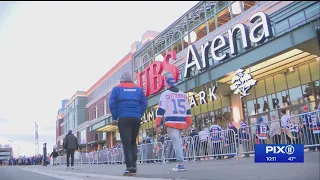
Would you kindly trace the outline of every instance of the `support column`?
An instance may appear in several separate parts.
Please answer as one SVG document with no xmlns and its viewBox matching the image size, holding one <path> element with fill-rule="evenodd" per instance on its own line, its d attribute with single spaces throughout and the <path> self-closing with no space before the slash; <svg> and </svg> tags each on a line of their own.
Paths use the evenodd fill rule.
<svg viewBox="0 0 320 180">
<path fill-rule="evenodd" d="M 243 107 L 241 96 L 238 94 L 231 94 L 231 99 L 232 111 L 234 122 L 233 122 L 236 128 L 239 129 L 240 127 L 240 121 L 243 120 L 244 120 Z"/>
</svg>

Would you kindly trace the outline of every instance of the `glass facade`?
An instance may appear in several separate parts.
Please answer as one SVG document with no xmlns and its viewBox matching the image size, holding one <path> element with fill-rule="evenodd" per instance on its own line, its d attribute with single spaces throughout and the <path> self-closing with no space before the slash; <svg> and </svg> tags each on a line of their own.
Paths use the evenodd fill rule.
<svg viewBox="0 0 320 180">
<path fill-rule="evenodd" d="M 315 109 L 320 100 L 319 96 L 320 94 L 320 76 L 319 72 L 320 66 L 320 61 L 313 61 L 306 64 L 304 64 L 294 68 L 290 71 L 282 72 L 278 74 L 271 76 L 259 79 L 257 85 L 250 90 L 250 96 L 244 98 L 244 112 L 246 120 L 249 124 L 255 124 L 258 117 L 262 117 L 267 122 L 271 120 L 273 114 L 277 119 L 281 118 L 281 112 L 284 108 L 289 113 L 295 111 L 302 114 L 301 107 L 307 105 L 311 111 Z"/>
<path fill-rule="evenodd" d="M 292 71 L 280 72 L 258 79 L 256 85 L 249 90 L 250 95 L 242 98 L 242 100 L 244 119 L 249 125 L 257 123 L 257 118 L 262 117 L 265 122 L 270 121 L 272 116 L 274 115 L 276 119 L 281 119 L 280 111 L 283 109 L 287 110 L 289 114 L 294 111 L 297 112 L 301 112 L 301 107 L 306 104 L 312 112 L 320 100 L 320 76 L 319 72 L 320 66 L 320 61 L 311 60 L 301 65 L 294 67 Z M 191 112 L 193 116 L 193 127 L 198 130 L 206 128 L 213 124 L 217 124 L 225 129 L 228 123 L 234 121 L 231 103 L 231 94 L 234 94 L 230 89 L 230 84 L 226 83 L 217 83 L 214 81 L 202 85 L 187 92 L 189 98 L 189 102 L 191 106 Z M 145 115 L 142 119 L 140 130 L 140 136 L 144 136 L 155 137 L 154 126 L 154 122 L 156 115 L 157 105 L 148 108 Z M 215 87 L 216 88 L 213 94 L 211 89 Z M 166 130 L 162 131 L 165 135 Z"/>
</svg>

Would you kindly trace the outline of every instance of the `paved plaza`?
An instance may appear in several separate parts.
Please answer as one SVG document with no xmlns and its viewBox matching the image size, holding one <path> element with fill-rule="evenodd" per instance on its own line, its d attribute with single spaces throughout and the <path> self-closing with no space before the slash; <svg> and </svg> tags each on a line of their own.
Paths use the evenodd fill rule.
<svg viewBox="0 0 320 180">
<path fill-rule="evenodd" d="M 56 167 L 50 166 L 45 167 L 41 166 L 36 166 L 20 167 L 20 169 L 40 175 L 45 175 L 54 179 L 51 180 L 56 180 L 55 178 L 73 180 L 91 179 L 102 180 L 111 180 L 122 179 L 141 180 L 145 179 L 156 180 L 164 179 L 207 180 L 230 180 L 228 179 L 246 180 L 318 180 L 320 176 L 320 152 L 305 152 L 305 162 L 293 164 L 285 163 L 275 163 L 271 164 L 259 163 L 254 163 L 254 157 L 247 158 L 223 160 L 215 160 L 195 162 L 190 162 L 186 163 L 187 168 L 187 172 L 172 172 L 171 168 L 176 165 L 172 163 L 162 164 L 140 164 L 138 167 L 138 174 L 134 177 L 122 177 L 121 175 L 124 169 L 125 165 L 76 165 L 74 170 L 67 169 L 65 165 L 55 166 Z M 15 167 L 6 167 L 9 168 L 17 168 Z"/>
</svg>

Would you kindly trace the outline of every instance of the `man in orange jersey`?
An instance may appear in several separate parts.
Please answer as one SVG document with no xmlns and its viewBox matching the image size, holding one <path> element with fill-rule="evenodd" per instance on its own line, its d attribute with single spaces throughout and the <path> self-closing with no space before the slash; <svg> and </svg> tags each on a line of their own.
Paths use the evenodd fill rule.
<svg viewBox="0 0 320 180">
<path fill-rule="evenodd" d="M 187 95 L 174 86 L 176 84 L 176 80 L 170 76 L 166 81 L 166 84 L 170 87 L 162 93 L 160 99 L 157 112 L 156 124 L 155 124 L 157 132 L 161 131 L 160 127 L 164 116 L 165 123 L 164 123 L 167 129 L 167 133 L 171 141 L 175 151 L 176 158 L 179 163 L 176 167 L 171 170 L 176 171 L 186 171 L 184 164 L 183 152 L 182 141 L 181 137 L 183 129 L 189 129 L 192 123 L 191 114 L 190 108 Z"/>
</svg>

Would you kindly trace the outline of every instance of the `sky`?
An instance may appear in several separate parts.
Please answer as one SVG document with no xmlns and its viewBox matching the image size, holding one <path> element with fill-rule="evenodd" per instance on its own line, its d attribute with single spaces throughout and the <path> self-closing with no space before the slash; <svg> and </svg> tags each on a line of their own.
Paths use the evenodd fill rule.
<svg viewBox="0 0 320 180">
<path fill-rule="evenodd" d="M 142 35 L 145 31 L 150 30 L 161 32 L 199 1 L 181 2 L 167 2 L 0 2 L 0 128 L 0 144 L 9 144 L 9 140 L 13 140 L 14 155 L 31 155 L 35 153 L 34 136 L 34 123 L 38 122 L 39 130 L 40 152 L 42 152 L 42 144 L 47 141 L 50 152 L 55 142 L 55 124 L 58 110 L 61 106 L 61 100 L 71 98 L 76 91 L 87 90 L 114 65 L 131 50 L 131 45 L 136 41 L 141 41 Z"/>
</svg>

